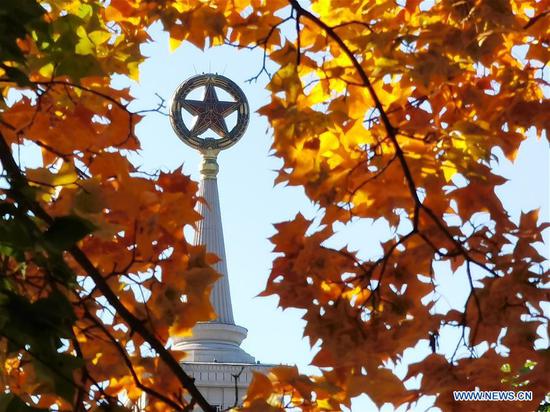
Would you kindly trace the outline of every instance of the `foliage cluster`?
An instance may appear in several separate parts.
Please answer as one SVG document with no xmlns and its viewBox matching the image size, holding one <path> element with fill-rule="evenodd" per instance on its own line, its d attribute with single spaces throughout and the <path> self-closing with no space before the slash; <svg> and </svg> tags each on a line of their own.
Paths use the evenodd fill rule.
<svg viewBox="0 0 550 412">
<path fill-rule="evenodd" d="M 132 95 L 111 85 L 113 75 L 139 77 L 140 46 L 149 40 L 147 29 L 158 21 L 170 35 L 172 48 L 184 40 L 202 48 L 224 44 L 264 50 L 260 75 L 270 75 L 271 101 L 260 110 L 273 127 L 273 151 L 283 162 L 277 181 L 304 187 L 307 196 L 324 211 L 321 229 L 302 217 L 276 225 L 277 233 L 272 239 L 277 254 L 264 294 L 280 296 L 280 306 L 305 309 L 306 335 L 321 348 L 312 363 L 322 369 L 322 376 L 308 377 L 289 367 L 277 367 L 268 375 L 256 375 L 241 409 L 252 411 L 274 411 L 294 407 L 304 411 L 333 411 L 350 404 L 350 399 L 366 391 L 375 403 L 412 404 L 422 395 L 437 395 L 436 405 L 445 410 L 486 408 L 487 404 L 453 403 L 452 390 L 525 388 L 534 392 L 536 400 L 512 405 L 516 409 L 535 409 L 548 389 L 548 342 L 540 343 L 540 328 L 547 328 L 548 269 L 536 246 L 546 225 L 540 223 L 536 210 L 522 215 L 518 223 L 509 218 L 494 190 L 505 180 L 492 172 L 491 162 L 499 152 L 512 161 L 528 131 L 548 139 L 550 105 L 545 98 L 550 22 L 544 1 L 534 0 L 363 0 L 313 0 L 307 5 L 296 0 L 110 0 L 3 0 L 0 5 L 0 158 L 3 173 L 0 200 L 0 376 L 7 393 L 0 396 L 0 410 L 34 412 L 56 405 L 59 410 L 124 411 L 121 398 L 136 402 L 146 393 L 148 411 L 190 410 L 196 405 L 213 410 L 178 364 L 179 355 L 165 347 L 168 337 L 188 333 L 197 321 L 214 318 L 208 297 L 217 275 L 210 265 L 214 258 L 185 240 L 182 227 L 196 223 L 196 184 L 178 171 L 146 177 L 129 162 L 126 155 L 141 148 L 133 130 L 144 114 L 129 111 Z M 364 219 L 386 219 L 395 233 L 376 260 L 364 261 L 347 248 L 335 250 L 325 246 L 336 225 Z M 432 270 L 438 262 L 450 262 L 453 271 L 464 271 L 471 285 L 462 310 L 435 310 L 439 295 Z M 407 378 L 418 377 L 420 387 L 409 391 L 391 369 L 407 348 L 427 341 L 433 354 L 408 368 Z M 27 143 L 41 148 L 42 167 L 30 168 L 16 162 L 17 147 Z M 454 354 L 439 351 L 443 329 L 460 330 Z"/>
</svg>

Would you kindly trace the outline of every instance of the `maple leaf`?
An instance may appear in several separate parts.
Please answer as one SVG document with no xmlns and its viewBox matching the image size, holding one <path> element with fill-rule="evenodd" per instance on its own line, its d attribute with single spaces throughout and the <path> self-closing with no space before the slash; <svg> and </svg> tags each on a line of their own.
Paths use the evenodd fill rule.
<svg viewBox="0 0 550 412">
<path fill-rule="evenodd" d="M 549 15 L 544 2 L 529 0 L 466 2 L 435 2 L 428 10 L 417 0 L 403 2 L 334 0 L 210 1 L 81 0 L 50 2 L 4 0 L 0 5 L 0 159 L 3 171 L 0 200 L 0 261 L 3 271 L 0 286 L 0 324 L 3 382 L 9 393 L 0 397 L 0 410 L 124 410 L 114 398 L 148 399 L 146 411 L 188 410 L 185 392 L 205 411 L 213 410 L 166 346 L 169 336 L 190 334 L 195 322 L 215 317 L 209 299 L 216 258 L 187 244 L 183 227 L 197 223 L 197 185 L 179 171 L 144 179 L 127 156 L 141 147 L 134 131 L 142 116 L 129 110 L 134 96 L 111 85 L 114 74 L 139 79 L 142 46 L 150 40 L 149 27 L 159 22 L 168 35 L 171 49 L 185 42 L 204 48 L 229 43 L 238 48 L 261 48 L 260 74 L 273 70 L 266 90 L 270 96 L 259 111 L 273 128 L 273 154 L 283 161 L 276 182 L 302 187 L 307 197 L 320 208 L 322 228 L 299 213 L 292 221 L 275 224 L 274 251 L 277 255 L 263 295 L 278 295 L 280 306 L 305 309 L 305 334 L 321 346 L 312 363 L 322 368 L 322 376 L 306 376 L 293 367 L 276 367 L 267 375 L 256 374 L 242 406 L 245 411 L 278 411 L 287 406 L 306 411 L 333 411 L 351 405 L 351 398 L 366 392 L 376 404 L 413 402 L 422 395 L 435 395 L 442 410 L 477 407 L 452 401 L 453 389 L 521 387 L 533 391 L 534 400 L 513 406 L 518 410 L 534 410 L 547 391 L 547 340 L 541 345 L 540 327 L 545 326 L 548 276 L 539 243 L 548 224 L 534 211 L 522 213 L 518 223 L 509 216 L 496 192 L 506 179 L 493 173 L 492 164 L 499 150 L 512 162 L 528 132 L 548 138 L 549 104 L 540 75 L 548 58 L 547 31 Z M 326 246 L 340 226 L 369 219 L 388 222 L 394 236 L 381 244 L 382 255 L 364 261 L 346 247 L 332 249 Z M 402 358 L 405 351 L 427 343 L 433 353 L 409 367 L 408 377 L 423 374 L 417 391 L 408 391 L 386 365 Z M 463 274 L 470 286 L 462 308 L 434 313 L 441 291 L 439 283 Z M 12 153 L 27 143 L 40 147 L 43 167 L 28 167 L 15 161 Z M 444 357 L 439 349 L 452 346 L 458 349 Z M 143 357 L 144 346 L 154 349 L 153 357 Z M 505 359 L 493 349 L 502 346 L 508 351 Z M 490 349 L 479 354 L 479 343 L 486 343 Z M 517 59 L 518 49 L 526 49 L 525 59 Z M 448 263 L 454 275 L 439 268 Z"/>
</svg>

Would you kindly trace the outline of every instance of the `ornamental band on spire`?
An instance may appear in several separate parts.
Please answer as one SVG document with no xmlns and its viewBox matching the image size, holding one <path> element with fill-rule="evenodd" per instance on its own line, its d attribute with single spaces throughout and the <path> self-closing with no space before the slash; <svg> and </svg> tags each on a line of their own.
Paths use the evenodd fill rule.
<svg viewBox="0 0 550 412">
<path fill-rule="evenodd" d="M 247 127 L 249 119 L 249 107 L 246 97 L 240 88 L 231 80 L 218 74 L 203 74 L 192 77 L 184 82 L 177 88 L 172 100 L 170 115 L 171 124 L 179 138 L 188 145 L 202 152 L 210 149 L 216 151 L 227 149 L 236 143 L 243 135 Z M 186 97 L 198 87 L 205 87 L 204 100 L 193 100 Z M 193 126 L 190 128 L 183 122 L 182 109 L 197 117 Z M 236 125 L 229 131 L 224 119 L 235 111 L 238 113 Z M 235 101 L 220 101 L 216 92 L 216 87 L 228 93 Z M 220 138 L 207 137 L 203 138 L 199 136 L 209 129 L 216 133 Z"/>
</svg>

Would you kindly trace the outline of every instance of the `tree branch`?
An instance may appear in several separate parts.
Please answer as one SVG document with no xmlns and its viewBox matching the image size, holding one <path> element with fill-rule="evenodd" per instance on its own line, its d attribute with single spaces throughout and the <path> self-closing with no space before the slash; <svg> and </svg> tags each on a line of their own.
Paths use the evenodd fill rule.
<svg viewBox="0 0 550 412">
<path fill-rule="evenodd" d="M 80 266 L 92 279 L 100 291 L 105 297 L 111 306 L 113 306 L 121 318 L 151 346 L 176 377 L 181 384 L 197 402 L 204 412 L 215 412 L 214 408 L 210 405 L 194 384 L 194 380 L 184 372 L 178 362 L 155 335 L 135 316 L 123 305 L 102 275 L 79 247 L 73 246 L 68 252 Z M 53 218 L 35 201 L 28 198 L 24 194 L 28 186 L 26 179 L 16 163 L 4 137 L 0 132 L 0 160 L 11 184 L 10 192 L 19 204 L 49 225 L 53 224 Z"/>
<path fill-rule="evenodd" d="M 173 400 L 167 397 L 155 390 L 143 384 L 137 375 L 131 360 L 123 347 L 119 344 L 115 338 L 99 320 L 89 312 L 88 308 L 84 307 L 88 318 L 94 322 L 102 331 L 120 354 L 130 373 L 137 387 L 149 395 L 157 398 L 176 410 L 184 412 L 185 410 L 184 406 L 178 404 Z"/>
</svg>

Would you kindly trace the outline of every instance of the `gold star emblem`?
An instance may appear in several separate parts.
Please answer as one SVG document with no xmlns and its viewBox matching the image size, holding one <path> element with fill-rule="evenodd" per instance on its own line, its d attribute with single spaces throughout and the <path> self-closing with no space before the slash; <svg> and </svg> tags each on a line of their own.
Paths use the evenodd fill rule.
<svg viewBox="0 0 550 412">
<path fill-rule="evenodd" d="M 206 130 L 211 129 L 221 137 L 226 137 L 229 133 L 224 119 L 238 108 L 240 102 L 235 102 L 219 101 L 214 85 L 209 81 L 205 87 L 205 93 L 203 101 L 186 99 L 181 102 L 181 107 L 198 118 L 190 131 L 192 135 L 197 136 L 205 132 Z"/>
</svg>

